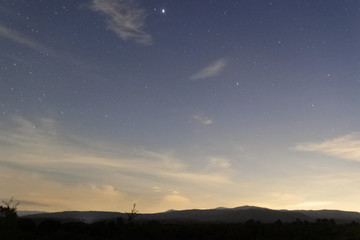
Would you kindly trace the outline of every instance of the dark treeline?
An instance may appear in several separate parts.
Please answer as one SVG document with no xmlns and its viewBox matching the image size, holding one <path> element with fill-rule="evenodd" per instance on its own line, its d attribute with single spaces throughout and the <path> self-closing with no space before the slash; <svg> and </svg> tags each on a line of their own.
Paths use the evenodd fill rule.
<svg viewBox="0 0 360 240">
<path fill-rule="evenodd" d="M 11 218 L 0 222 L 0 239 L 5 240 L 9 239 L 20 240 L 26 239 L 41 240 L 49 239 L 64 240 L 75 240 L 131 239 L 135 240 L 139 239 L 154 240 L 200 239 L 204 240 L 221 239 L 226 239 L 251 240 L 255 239 L 262 240 L 289 240 L 312 239 L 316 240 L 347 239 L 360 239 L 360 225 L 356 222 L 345 224 L 338 224 L 333 220 L 319 219 L 315 222 L 300 221 L 300 220 L 290 223 L 286 223 L 279 221 L 272 223 L 262 223 L 258 221 L 250 220 L 243 223 L 230 224 L 220 223 L 174 223 L 154 221 L 140 222 L 131 222 L 125 221 L 121 218 L 91 223 L 86 223 L 78 221 L 60 221 L 52 219 L 36 220 L 25 218 Z"/>
</svg>

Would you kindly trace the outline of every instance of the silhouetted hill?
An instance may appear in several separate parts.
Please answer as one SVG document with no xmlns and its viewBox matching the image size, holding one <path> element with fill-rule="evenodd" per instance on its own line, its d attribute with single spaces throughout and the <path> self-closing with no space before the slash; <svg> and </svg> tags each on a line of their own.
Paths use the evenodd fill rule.
<svg viewBox="0 0 360 240">
<path fill-rule="evenodd" d="M 264 222 L 273 222 L 280 219 L 282 221 L 286 222 L 295 221 L 296 219 L 309 220 L 311 219 L 301 212 L 281 211 L 273 210 L 269 209 L 252 207 L 238 207 L 240 208 L 222 209 L 218 209 L 199 210 L 195 209 L 191 210 L 174 211 L 162 213 L 152 214 L 144 214 L 138 217 L 141 219 L 147 219 L 163 221 L 180 221 L 213 222 L 225 222 L 229 223 L 244 222 L 250 219 L 257 220 Z"/>
<path fill-rule="evenodd" d="M 17 211 L 17 215 L 21 217 L 24 216 L 37 214 L 41 214 L 45 212 L 37 211 Z"/>
<path fill-rule="evenodd" d="M 64 221 L 81 221 L 87 223 L 89 223 L 102 220 L 111 219 L 115 219 L 119 217 L 125 217 L 125 214 L 117 212 L 113 212 L 91 211 L 65 211 L 63 212 L 48 213 L 44 213 L 29 215 L 24 216 L 25 218 L 38 219 L 52 219 Z"/>
<path fill-rule="evenodd" d="M 313 211 L 299 210 L 295 211 L 281 210 L 275 210 L 264 208 L 248 206 L 242 206 L 244 207 L 228 208 L 221 208 L 201 210 L 197 209 L 187 210 L 173 210 L 160 213 L 150 214 L 138 214 L 136 220 L 141 221 L 148 221 L 153 220 L 171 222 L 199 222 L 222 223 L 237 223 L 244 222 L 251 219 L 265 223 L 270 223 L 279 220 L 283 222 L 306 221 L 312 222 L 318 219 L 333 219 L 337 221 L 343 222 L 360 221 L 360 213 L 356 212 L 350 212 L 334 210 L 325 210 Z M 91 211 L 87 212 L 75 211 L 70 211 L 68 212 L 47 213 L 30 215 L 26 216 L 26 218 L 39 219 L 56 219 L 64 221 L 69 220 L 79 220 L 85 222 L 93 222 L 108 219 L 115 219 L 120 217 L 126 220 L 127 216 L 123 213 L 113 212 L 107 212 Z"/>
<path fill-rule="evenodd" d="M 358 212 L 345 211 L 335 210 L 316 210 L 318 211 L 312 210 L 300 210 L 296 212 L 300 212 L 304 214 L 313 219 L 333 219 L 339 221 L 346 221 L 344 222 L 355 221 L 360 222 L 360 213 Z"/>
</svg>

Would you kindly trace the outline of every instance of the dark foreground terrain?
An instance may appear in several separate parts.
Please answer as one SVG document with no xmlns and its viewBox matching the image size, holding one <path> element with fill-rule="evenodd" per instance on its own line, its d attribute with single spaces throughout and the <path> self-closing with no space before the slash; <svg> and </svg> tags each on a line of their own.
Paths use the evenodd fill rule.
<svg viewBox="0 0 360 240">
<path fill-rule="evenodd" d="M 149 221 L 141 221 L 128 222 L 122 218 L 110 220 L 104 220 L 91 223 L 86 223 L 78 221 L 63 221 L 52 219 L 45 219 L 17 218 L 10 221 L 2 221 L 0 225 L 0 239 L 5 240 L 9 239 L 13 240 L 31 239 L 35 240 L 56 239 L 86 240 L 119 239 L 169 240 L 176 239 L 200 239 L 204 240 L 209 239 L 248 239 L 271 240 L 312 239 L 316 240 L 349 239 L 360 239 L 360 226 L 357 222 L 338 224 L 333 220 L 323 219 L 319 219 L 314 222 L 303 221 L 299 220 L 285 223 L 279 220 L 272 223 L 263 223 L 259 221 L 251 220 L 241 223 L 203 223 L 167 222 L 153 220 Z"/>
<path fill-rule="evenodd" d="M 16 210 L 16 205 L 12 199 L 0 207 L 0 240 L 79 240 L 113 240 L 118 239 L 145 240 L 164 240 L 227 239 L 250 240 L 256 239 L 261 240 L 288 240 L 311 239 L 317 240 L 360 239 L 360 213 L 330 210 L 310 211 L 298 211 L 276 210 L 247 206 L 232 208 L 222 208 L 199 210 L 198 209 L 177 211 L 170 211 L 152 214 L 139 214 L 134 205 L 130 213 L 108 212 L 82 212 L 78 211 L 36 214 L 18 217 Z"/>
</svg>

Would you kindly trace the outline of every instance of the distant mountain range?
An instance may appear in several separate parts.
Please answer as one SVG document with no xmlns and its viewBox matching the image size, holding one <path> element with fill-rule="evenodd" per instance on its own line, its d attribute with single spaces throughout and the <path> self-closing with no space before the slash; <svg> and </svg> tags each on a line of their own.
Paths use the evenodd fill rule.
<svg viewBox="0 0 360 240">
<path fill-rule="evenodd" d="M 37 211 L 17 211 L 17 215 L 21 217 L 29 215 L 41 214 L 45 212 Z"/>
<path fill-rule="evenodd" d="M 333 219 L 337 222 L 351 222 L 353 221 L 360 222 L 360 213 L 356 212 L 341 211 L 335 210 L 297 210 L 293 211 L 285 210 L 275 210 L 264 208 L 249 206 L 241 206 L 243 207 L 229 208 L 220 208 L 201 210 L 197 209 L 187 210 L 170 210 L 165 212 L 152 214 L 139 214 L 136 218 L 137 221 L 148 221 L 153 220 L 171 222 L 200 222 L 223 223 L 235 223 L 244 222 L 251 219 L 265 223 L 270 223 L 279 220 L 283 222 L 306 221 L 312 222 L 318 219 Z M 127 217 L 126 213 L 112 212 L 86 211 L 87 212 L 75 211 L 65 211 L 67 212 L 45 213 L 31 214 L 23 217 L 34 219 L 57 219 L 63 221 L 81 221 L 89 223 L 101 220 L 115 219 L 121 217 L 126 221 Z"/>
</svg>

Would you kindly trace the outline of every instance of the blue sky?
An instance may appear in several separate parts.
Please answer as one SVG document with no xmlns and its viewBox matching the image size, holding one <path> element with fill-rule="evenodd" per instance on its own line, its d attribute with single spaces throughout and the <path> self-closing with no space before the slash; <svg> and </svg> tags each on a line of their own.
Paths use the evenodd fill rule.
<svg viewBox="0 0 360 240">
<path fill-rule="evenodd" d="M 15 1 L 5 0 L 0 3 L 0 152 L 0 199 L 13 197 L 21 202 L 20 209 L 50 211 L 73 210 L 99 210 L 126 211 L 136 202 L 140 212 L 154 212 L 172 209 L 230 207 L 253 205 L 278 209 L 339 209 L 360 211 L 357 186 L 360 179 L 359 88 L 360 3 L 356 1 L 307 1 L 303 0 L 289 1 L 237 1 L 113 0 Z"/>
</svg>

